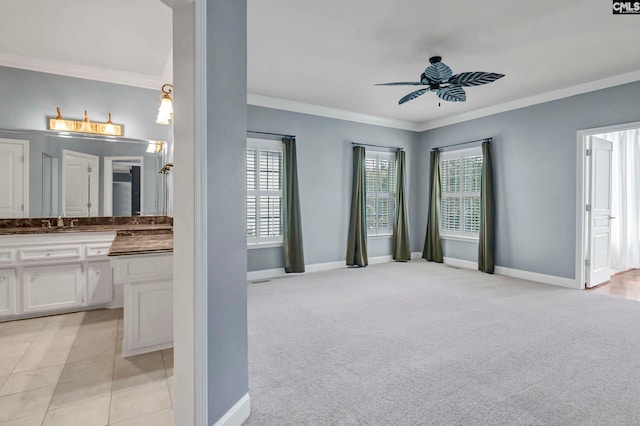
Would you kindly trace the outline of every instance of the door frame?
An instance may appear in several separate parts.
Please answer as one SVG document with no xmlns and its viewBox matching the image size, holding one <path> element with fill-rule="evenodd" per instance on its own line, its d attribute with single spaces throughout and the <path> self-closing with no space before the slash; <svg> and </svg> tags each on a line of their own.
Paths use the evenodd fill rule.
<svg viewBox="0 0 640 426">
<path fill-rule="evenodd" d="M 100 157 L 96 155 L 79 152 L 71 150 L 63 149 L 61 154 L 62 158 L 62 167 L 61 174 L 62 172 L 61 187 L 61 216 L 66 216 L 65 201 L 66 190 L 65 189 L 65 174 L 66 158 L 67 154 L 72 154 L 70 155 L 97 161 L 96 170 L 96 174 L 98 181 L 96 184 L 97 191 L 95 199 L 97 203 L 96 208 L 96 215 L 94 216 L 88 215 L 87 217 L 100 217 L 99 205 L 100 199 L 99 195 Z M 91 205 L 91 209 L 93 209 L 93 199 L 90 200 Z M 91 186 L 88 191 L 91 195 Z"/>
<path fill-rule="evenodd" d="M 16 139 L 0 138 L 0 142 L 10 144 L 23 145 L 23 202 L 24 206 L 22 218 L 29 218 L 29 180 L 30 168 L 29 151 L 30 141 L 28 140 Z"/>
<path fill-rule="evenodd" d="M 577 180 L 576 193 L 576 260 L 575 267 L 576 289 L 585 289 L 586 271 L 585 261 L 587 257 L 588 243 L 587 221 L 586 202 L 588 198 L 588 171 L 586 151 L 589 137 L 597 134 L 628 130 L 640 128 L 640 121 L 635 122 L 625 123 L 595 128 L 585 129 L 577 131 L 577 161 L 576 176 Z"/>
<path fill-rule="evenodd" d="M 140 162 L 131 165 L 140 166 L 141 170 L 140 189 L 140 211 L 142 216 L 144 211 L 144 157 L 140 156 L 115 156 L 111 157 L 104 157 L 103 186 L 103 216 L 113 216 L 113 196 L 112 192 L 113 188 L 113 162 L 134 160 Z"/>
</svg>

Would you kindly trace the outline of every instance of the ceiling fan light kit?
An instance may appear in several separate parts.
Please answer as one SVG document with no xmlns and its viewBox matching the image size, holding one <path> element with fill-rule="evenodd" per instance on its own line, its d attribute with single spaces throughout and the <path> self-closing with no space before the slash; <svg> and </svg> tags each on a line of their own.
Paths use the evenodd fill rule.
<svg viewBox="0 0 640 426">
<path fill-rule="evenodd" d="M 416 82 L 402 82 L 384 83 L 376 84 L 376 86 L 426 86 L 410 93 L 399 100 L 399 104 L 401 105 L 420 96 L 429 91 L 435 92 L 440 99 L 451 102 L 466 102 L 466 93 L 462 86 L 469 87 L 487 84 L 495 81 L 505 76 L 504 74 L 492 73 L 476 71 L 472 72 L 465 72 L 454 75 L 450 67 L 443 63 L 441 56 L 434 56 L 429 59 L 430 64 L 420 76 L 420 81 Z"/>
</svg>

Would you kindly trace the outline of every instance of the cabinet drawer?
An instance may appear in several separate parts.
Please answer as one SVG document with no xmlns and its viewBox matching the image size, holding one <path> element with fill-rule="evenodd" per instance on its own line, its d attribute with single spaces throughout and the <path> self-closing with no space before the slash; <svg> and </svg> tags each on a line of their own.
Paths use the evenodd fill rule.
<svg viewBox="0 0 640 426">
<path fill-rule="evenodd" d="M 126 256 L 118 258 L 115 269 L 115 281 L 119 282 L 144 281 L 144 280 L 165 277 L 172 277 L 173 273 L 173 254 L 156 256 L 150 255 L 146 255 L 131 257 Z"/>
<path fill-rule="evenodd" d="M 0 248 L 0 265 L 6 265 L 13 264 L 15 260 L 15 251 L 11 249 L 8 249 Z"/>
<path fill-rule="evenodd" d="M 26 248 L 20 250 L 20 260 L 26 261 L 59 260 L 70 260 L 82 258 L 81 245 L 71 245 L 69 246 L 34 247 Z"/>
<path fill-rule="evenodd" d="M 105 244 L 90 244 L 86 246 L 86 255 L 88 258 L 105 257 L 108 255 L 111 245 L 111 243 L 107 243 Z"/>
</svg>

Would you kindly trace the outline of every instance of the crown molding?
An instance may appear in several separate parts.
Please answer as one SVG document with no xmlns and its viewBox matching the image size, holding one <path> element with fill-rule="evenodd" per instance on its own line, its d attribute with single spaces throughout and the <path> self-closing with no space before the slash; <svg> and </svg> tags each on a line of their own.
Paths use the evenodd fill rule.
<svg viewBox="0 0 640 426">
<path fill-rule="evenodd" d="M 65 63 L 60 61 L 22 56 L 4 52 L 0 52 L 0 66 L 4 66 L 72 77 L 137 87 L 156 90 L 167 82 L 164 76 L 155 76 L 130 72 L 119 70 L 113 70 L 96 67 Z"/>
<path fill-rule="evenodd" d="M 248 94 L 247 99 L 247 103 L 251 105 L 277 109 L 331 118 L 344 120 L 393 128 L 414 131 L 418 131 L 418 123 L 369 115 L 338 109 L 294 101 L 254 94 Z"/>
<path fill-rule="evenodd" d="M 631 72 L 569 87 L 529 97 L 503 103 L 443 118 L 425 121 L 416 126 L 416 131 L 420 132 L 466 121 L 508 111 L 582 94 L 637 81 L 640 81 L 640 70 Z"/>
</svg>

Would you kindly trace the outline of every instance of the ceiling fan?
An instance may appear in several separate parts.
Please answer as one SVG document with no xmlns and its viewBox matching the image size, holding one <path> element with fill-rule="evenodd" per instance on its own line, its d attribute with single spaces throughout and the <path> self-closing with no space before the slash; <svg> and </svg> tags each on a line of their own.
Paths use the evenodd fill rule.
<svg viewBox="0 0 640 426">
<path fill-rule="evenodd" d="M 477 86 L 490 83 L 504 77 L 504 74 L 481 72 L 465 72 L 453 75 L 451 68 L 442 62 L 441 56 L 434 56 L 429 59 L 430 64 L 420 76 L 420 81 L 416 82 L 397 82 L 376 84 L 376 86 L 428 86 L 408 94 L 399 100 L 399 104 L 403 104 L 420 96 L 429 91 L 434 91 L 441 100 L 452 102 L 466 102 L 466 94 L 462 86 Z"/>
</svg>

